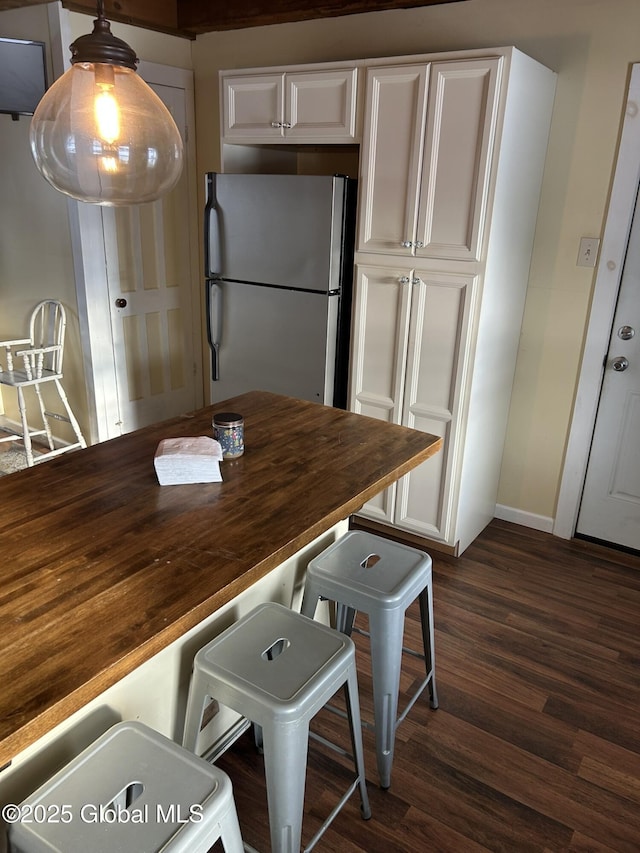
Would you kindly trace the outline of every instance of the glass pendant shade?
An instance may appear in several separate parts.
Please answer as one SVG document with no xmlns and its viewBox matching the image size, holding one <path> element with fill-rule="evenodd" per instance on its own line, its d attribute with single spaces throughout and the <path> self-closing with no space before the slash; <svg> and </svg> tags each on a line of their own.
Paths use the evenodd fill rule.
<svg viewBox="0 0 640 853">
<path fill-rule="evenodd" d="M 109 206 L 129 205 L 153 201 L 172 189 L 181 175 L 183 150 L 180 134 L 170 113 L 160 99 L 135 71 L 136 57 L 128 46 L 111 35 L 108 22 L 99 17 L 93 35 L 80 37 L 74 45 L 94 39 L 99 25 L 108 40 L 109 50 L 119 59 L 120 44 L 126 49 L 122 56 L 125 64 L 117 64 L 108 56 L 106 62 L 72 60 L 72 67 L 50 87 L 36 109 L 30 126 L 30 145 L 37 168 L 54 188 L 78 200 Z M 97 56 L 102 57 L 100 44 Z"/>
</svg>

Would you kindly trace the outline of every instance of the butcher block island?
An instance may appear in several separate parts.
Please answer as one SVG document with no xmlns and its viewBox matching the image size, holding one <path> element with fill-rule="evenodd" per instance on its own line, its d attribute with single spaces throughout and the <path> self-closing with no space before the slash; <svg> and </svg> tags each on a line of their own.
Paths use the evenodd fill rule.
<svg viewBox="0 0 640 853">
<path fill-rule="evenodd" d="M 263 392 L 251 392 L 194 413 L 169 420 L 0 479 L 2 560 L 0 662 L 0 791 L 3 801 L 26 793 L 47 767 L 66 760 L 118 718 L 141 719 L 169 736 L 179 740 L 192 660 L 197 649 L 261 600 L 277 600 L 295 607 L 301 593 L 306 562 L 345 530 L 348 517 L 381 490 L 439 450 L 442 441 L 436 436 L 325 406 Z M 245 454 L 220 463 L 223 482 L 160 487 L 154 469 L 154 454 L 161 439 L 212 435 L 212 414 L 218 410 L 242 413 L 245 425 Z"/>
</svg>

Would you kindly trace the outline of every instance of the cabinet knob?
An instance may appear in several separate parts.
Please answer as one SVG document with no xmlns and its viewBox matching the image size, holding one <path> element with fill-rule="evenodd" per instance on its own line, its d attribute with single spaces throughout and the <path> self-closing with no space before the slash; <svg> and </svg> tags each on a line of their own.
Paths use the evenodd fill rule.
<svg viewBox="0 0 640 853">
<path fill-rule="evenodd" d="M 420 249 L 424 247 L 424 243 L 421 241 L 417 241 L 414 243 L 414 247 L 418 249 Z"/>
<path fill-rule="evenodd" d="M 270 125 L 274 128 L 280 128 L 283 126 L 281 122 L 276 121 L 272 121 Z"/>
<path fill-rule="evenodd" d="M 411 281 L 412 285 L 417 285 L 422 283 L 422 280 L 418 277 L 416 277 L 414 276 Z"/>
<path fill-rule="evenodd" d="M 404 248 L 412 248 L 413 245 L 412 241 L 402 241 L 400 245 Z"/>
<path fill-rule="evenodd" d="M 291 122 L 283 122 L 280 126 L 286 129 L 290 129 L 292 126 Z"/>
<path fill-rule="evenodd" d="M 398 282 L 401 284 L 408 284 L 410 280 L 408 276 L 401 276 L 400 278 L 399 276 Z"/>
</svg>

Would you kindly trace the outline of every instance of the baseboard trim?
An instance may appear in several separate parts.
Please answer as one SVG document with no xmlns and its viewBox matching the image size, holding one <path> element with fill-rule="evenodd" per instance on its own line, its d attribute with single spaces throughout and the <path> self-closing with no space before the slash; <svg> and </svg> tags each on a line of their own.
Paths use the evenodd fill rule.
<svg viewBox="0 0 640 853">
<path fill-rule="evenodd" d="M 495 517 L 499 519 L 549 533 L 553 532 L 554 519 L 499 504 L 496 504 L 495 513 Z"/>
<path fill-rule="evenodd" d="M 433 549 L 455 556 L 459 556 L 459 542 L 455 547 L 449 546 L 444 543 L 418 536 L 370 519 L 355 515 L 350 518 L 350 528 L 355 529 L 364 529 L 404 543 L 428 550 Z M 547 533 L 553 534 L 554 519 L 499 504 L 496 504 L 494 516 L 499 519 Z"/>
</svg>

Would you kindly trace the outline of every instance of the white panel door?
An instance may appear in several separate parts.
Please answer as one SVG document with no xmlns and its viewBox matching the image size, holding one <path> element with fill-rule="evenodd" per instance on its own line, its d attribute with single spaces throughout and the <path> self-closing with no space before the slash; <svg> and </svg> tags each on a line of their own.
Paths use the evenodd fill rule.
<svg viewBox="0 0 640 853">
<path fill-rule="evenodd" d="M 354 67 L 313 72 L 287 73 L 285 77 L 285 122 L 284 135 L 291 140 L 338 142 L 350 142 L 356 135 L 356 87 L 357 71 Z"/>
<path fill-rule="evenodd" d="M 400 423 L 402 418 L 402 403 L 410 313 L 410 270 L 403 268 L 357 266 L 353 314 L 353 335 L 351 349 L 350 386 L 349 407 L 351 411 L 393 423 Z M 367 503 L 365 515 L 380 521 L 393 522 L 395 484 Z"/>
<path fill-rule="evenodd" d="M 277 139 L 281 138 L 284 105 L 283 100 L 283 73 L 259 75 L 231 76 L 222 79 L 222 135 L 226 140 Z"/>
<path fill-rule="evenodd" d="M 371 252 L 410 257 L 415 236 L 418 207 L 418 197 L 427 97 L 428 64 L 427 65 L 389 66 L 368 69 L 364 127 L 360 169 L 359 214 L 357 249 L 361 252 Z"/>
<path fill-rule="evenodd" d="M 154 203 L 104 210 L 107 271 L 119 414 L 119 431 L 123 433 L 197 408 L 199 399 L 199 373 L 195 360 L 201 356 L 194 349 L 192 290 L 192 270 L 190 252 L 187 169 L 185 169 L 175 190 Z M 154 89 L 167 105 L 182 131 L 186 122 L 184 89 L 153 85 Z"/>
<path fill-rule="evenodd" d="M 640 203 L 637 202 L 622 277 L 619 296 L 613 324 L 598 411 L 576 531 L 581 534 L 634 549 L 640 550 Z"/>
<path fill-rule="evenodd" d="M 463 431 L 463 407 L 466 376 L 469 370 L 468 345 L 471 307 L 476 279 L 474 275 L 461 275 L 415 270 L 412 274 L 411 320 L 404 394 L 402 423 L 409 427 L 442 436 L 443 449 L 402 478 L 398 485 L 394 522 L 398 527 L 428 537 L 447 540 L 454 520 L 450 509 L 453 503 L 456 480 L 454 470 L 462 452 L 460 437 Z"/>
<path fill-rule="evenodd" d="M 497 95 L 501 59 L 433 63 L 430 74 L 427 122 L 415 256 L 468 260 L 479 260 L 488 188 L 492 149 L 495 135 Z"/>
</svg>

